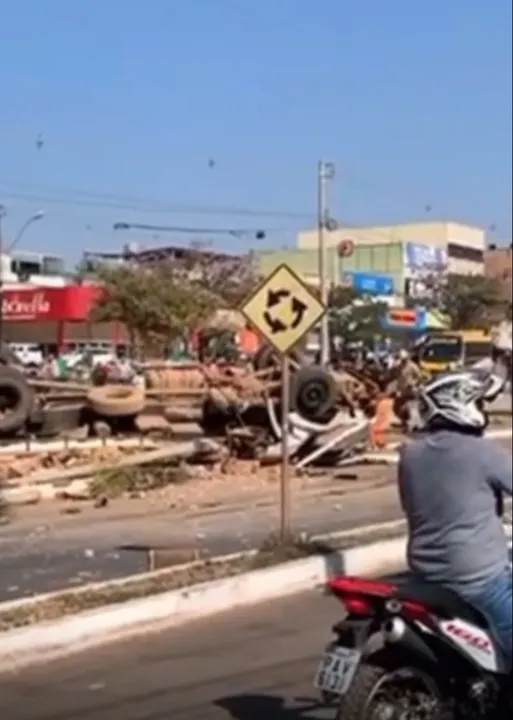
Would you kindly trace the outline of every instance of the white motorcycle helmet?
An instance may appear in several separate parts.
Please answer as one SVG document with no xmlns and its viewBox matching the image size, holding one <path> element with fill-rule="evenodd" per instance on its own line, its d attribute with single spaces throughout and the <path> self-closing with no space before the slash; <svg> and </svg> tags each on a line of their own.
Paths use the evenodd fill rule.
<svg viewBox="0 0 513 720">
<path fill-rule="evenodd" d="M 489 422 L 483 403 L 493 401 L 504 388 L 504 379 L 490 373 L 477 370 L 462 370 L 443 373 L 432 379 L 419 389 L 418 398 L 418 410 L 421 430 L 447 426 L 470 431 L 477 431 L 484 430 Z"/>
</svg>

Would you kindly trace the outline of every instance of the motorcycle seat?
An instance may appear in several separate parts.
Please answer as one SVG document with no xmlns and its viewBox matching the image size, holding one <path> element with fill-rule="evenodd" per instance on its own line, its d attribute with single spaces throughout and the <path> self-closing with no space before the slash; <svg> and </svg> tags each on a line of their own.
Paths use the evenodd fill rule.
<svg viewBox="0 0 513 720">
<path fill-rule="evenodd" d="M 416 580 L 411 583 L 401 585 L 397 596 L 399 600 L 410 600 L 424 605 L 431 609 L 436 613 L 437 611 L 444 615 L 448 614 L 453 618 L 457 618 L 470 623 L 480 628 L 485 629 L 489 627 L 489 623 L 485 617 L 480 611 L 458 595 L 456 592 L 433 583 L 425 582 Z"/>
</svg>

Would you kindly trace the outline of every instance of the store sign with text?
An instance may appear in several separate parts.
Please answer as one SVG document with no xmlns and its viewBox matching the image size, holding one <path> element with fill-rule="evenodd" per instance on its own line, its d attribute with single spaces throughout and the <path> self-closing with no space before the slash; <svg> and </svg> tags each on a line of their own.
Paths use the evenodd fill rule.
<svg viewBox="0 0 513 720">
<path fill-rule="evenodd" d="M 357 271 L 352 272 L 342 272 L 341 277 L 341 285 L 344 287 L 349 287 L 358 293 L 376 296 L 388 296 L 394 294 L 394 280 L 393 276 L 387 274 Z"/>
<path fill-rule="evenodd" d="M 9 291 L 3 293 L 2 302 L 2 317 L 6 320 L 34 320 L 46 318 L 51 314 L 52 307 L 44 291 L 39 291 L 31 293 L 26 293 L 26 291 L 16 292 Z"/>
<path fill-rule="evenodd" d="M 87 319 L 99 293 L 99 288 L 94 286 L 68 286 L 63 288 L 37 288 L 3 289 L 1 294 L 2 302 L 1 307 L 3 320 L 12 322 L 83 321 Z"/>
</svg>

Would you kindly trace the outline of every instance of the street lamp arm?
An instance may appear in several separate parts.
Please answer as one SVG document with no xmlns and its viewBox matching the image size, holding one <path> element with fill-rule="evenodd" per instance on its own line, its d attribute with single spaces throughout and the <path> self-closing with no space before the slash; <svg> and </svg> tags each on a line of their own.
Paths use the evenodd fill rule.
<svg viewBox="0 0 513 720">
<path fill-rule="evenodd" d="M 30 225 L 44 217 L 44 211 L 40 210 L 27 219 L 21 227 L 11 243 L 7 246 L 6 251 L 8 253 L 12 251 L 19 242 L 26 231 Z"/>
<path fill-rule="evenodd" d="M 230 235 L 236 237 L 240 237 L 248 235 L 254 235 L 257 240 L 265 239 L 266 235 L 265 231 L 261 229 L 237 228 L 219 228 L 201 227 L 179 226 L 164 226 L 160 225 L 136 223 L 117 222 L 113 224 L 113 229 L 117 231 L 122 230 L 137 230 L 158 233 L 165 232 L 172 233 L 202 235 Z"/>
</svg>

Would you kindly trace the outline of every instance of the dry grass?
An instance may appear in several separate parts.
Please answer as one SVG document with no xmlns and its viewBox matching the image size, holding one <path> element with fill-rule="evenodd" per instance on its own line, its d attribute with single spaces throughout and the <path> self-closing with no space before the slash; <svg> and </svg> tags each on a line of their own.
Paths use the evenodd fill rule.
<svg viewBox="0 0 513 720">
<path fill-rule="evenodd" d="M 172 464 L 168 461 L 135 467 L 123 468 L 112 468 L 99 471 L 90 485 L 90 494 L 92 498 L 106 497 L 112 499 L 117 497 L 143 493 L 176 484 L 181 484 L 190 480 L 190 474 L 183 463 Z"/>
</svg>

